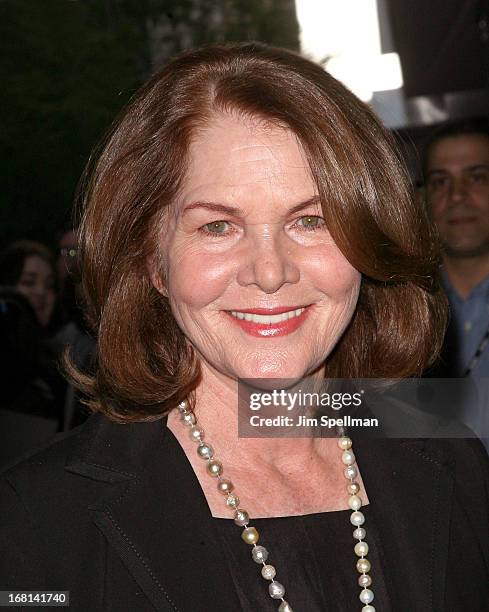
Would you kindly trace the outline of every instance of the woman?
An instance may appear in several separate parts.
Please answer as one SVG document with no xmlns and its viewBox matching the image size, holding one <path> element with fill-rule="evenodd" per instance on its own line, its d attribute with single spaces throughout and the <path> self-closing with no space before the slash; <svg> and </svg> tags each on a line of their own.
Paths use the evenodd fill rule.
<svg viewBox="0 0 489 612">
<path fill-rule="evenodd" d="M 0 403 L 0 465 L 1 465 L 53 437 L 58 429 L 60 417 L 57 410 L 51 382 L 49 362 L 50 354 L 46 345 L 43 331 L 27 299 L 16 291 L 0 287 L 0 376 L 2 393 Z"/>
<path fill-rule="evenodd" d="M 1 380 L 3 384 L 3 394 L 0 409 L 15 413 L 18 426 L 3 419 L 3 434 L 9 436 L 9 444 L 3 444 L 2 458 L 18 456 L 23 450 L 34 447 L 36 442 L 46 440 L 61 428 L 63 420 L 63 404 L 66 384 L 58 369 L 58 349 L 50 336 L 56 299 L 54 259 L 48 247 L 41 243 L 30 241 L 20 241 L 9 244 L 0 254 L 0 292 L 5 301 L 5 317 L 3 323 Z M 44 421 L 28 422 L 27 415 L 37 418 L 42 417 Z"/>
<path fill-rule="evenodd" d="M 237 437 L 237 379 L 260 379 L 263 389 L 271 379 L 401 377 L 421 373 L 438 353 L 445 320 L 445 303 L 433 281 L 437 264 L 430 227 L 414 204 L 406 174 L 383 128 L 365 106 L 321 68 L 289 52 L 250 44 L 207 47 L 179 57 L 152 78 L 117 122 L 91 175 L 81 233 L 83 274 L 91 324 L 98 334 L 98 364 L 94 377 L 78 376 L 96 414 L 82 427 L 4 474 L 1 494 L 2 588 L 52 588 L 70 590 L 73 610 L 364 610 L 483 610 L 488 601 L 488 467 L 481 445 L 471 441 L 390 440 L 357 442 L 353 456 L 350 438 L 246 439 Z"/>
<path fill-rule="evenodd" d="M 20 293 L 26 297 L 33 309 L 39 322 L 43 327 L 47 327 L 51 319 L 56 299 L 54 261 L 51 253 L 47 247 L 40 243 L 29 241 L 20 241 L 10 244 L 0 255 L 0 285 L 13 287 Z"/>
</svg>

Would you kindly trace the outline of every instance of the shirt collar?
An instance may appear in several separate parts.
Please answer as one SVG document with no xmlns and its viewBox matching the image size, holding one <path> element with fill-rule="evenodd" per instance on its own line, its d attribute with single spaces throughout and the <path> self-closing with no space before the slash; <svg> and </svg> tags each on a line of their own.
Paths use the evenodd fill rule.
<svg viewBox="0 0 489 612">
<path fill-rule="evenodd" d="M 460 296 L 455 289 L 451 283 L 445 270 L 442 270 L 441 280 L 447 294 L 451 297 L 455 297 L 462 301 L 465 301 L 477 297 L 486 297 L 489 301 L 489 275 L 484 279 L 473 288 L 469 294 L 465 299 Z"/>
</svg>

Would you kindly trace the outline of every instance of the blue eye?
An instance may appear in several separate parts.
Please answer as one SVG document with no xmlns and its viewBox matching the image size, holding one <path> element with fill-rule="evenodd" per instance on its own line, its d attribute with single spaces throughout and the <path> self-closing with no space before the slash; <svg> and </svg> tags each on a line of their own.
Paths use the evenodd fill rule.
<svg viewBox="0 0 489 612">
<path fill-rule="evenodd" d="M 321 228 L 325 225 L 325 221 L 322 217 L 314 215 L 310 215 L 299 218 L 298 222 L 302 229 L 306 231 L 313 231 Z"/>
</svg>

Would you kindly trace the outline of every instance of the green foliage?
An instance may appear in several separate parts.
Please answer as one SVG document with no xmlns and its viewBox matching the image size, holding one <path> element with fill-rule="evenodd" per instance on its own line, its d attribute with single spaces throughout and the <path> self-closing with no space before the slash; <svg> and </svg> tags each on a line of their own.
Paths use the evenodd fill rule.
<svg viewBox="0 0 489 612">
<path fill-rule="evenodd" d="M 0 0 L 0 76 L 2 87 L 0 106 L 2 125 L 0 132 L 0 161 L 2 176 L 2 189 L 0 193 L 0 246 L 14 239 L 31 238 L 53 244 L 59 231 L 70 224 L 72 202 L 77 183 L 93 147 L 101 138 L 113 119 L 154 66 L 179 50 L 206 42 L 229 40 L 260 40 L 291 48 L 298 47 L 298 32 L 292 0 L 64 0 Z"/>
</svg>

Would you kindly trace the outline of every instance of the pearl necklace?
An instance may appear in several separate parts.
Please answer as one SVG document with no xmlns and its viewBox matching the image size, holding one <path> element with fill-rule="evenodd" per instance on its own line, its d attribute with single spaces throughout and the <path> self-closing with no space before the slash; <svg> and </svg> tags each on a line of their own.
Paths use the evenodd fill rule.
<svg viewBox="0 0 489 612">
<path fill-rule="evenodd" d="M 251 551 L 253 561 L 262 565 L 261 574 L 264 579 L 270 581 L 269 592 L 271 598 L 281 600 L 278 612 L 293 612 L 291 605 L 284 599 L 285 589 L 281 583 L 275 580 L 276 570 L 274 566 L 266 563 L 269 553 L 265 546 L 257 545 L 259 534 L 255 527 L 249 525 L 250 517 L 246 510 L 240 508 L 240 500 L 234 492 L 234 485 L 231 480 L 222 476 L 223 472 L 223 465 L 219 460 L 214 458 L 214 450 L 208 443 L 204 442 L 204 431 L 198 424 L 194 413 L 191 409 L 188 400 L 183 400 L 178 407 L 181 420 L 189 429 L 190 438 L 198 444 L 197 451 L 198 456 L 207 462 L 206 470 L 209 475 L 217 479 L 217 489 L 226 499 L 226 504 L 234 513 L 234 522 L 243 529 L 241 536 L 245 543 L 253 547 Z M 358 494 L 361 488 L 356 480 L 358 472 L 350 438 L 343 435 L 338 440 L 338 445 L 342 453 L 342 461 L 344 465 L 344 476 L 348 480 L 347 491 L 349 495 L 348 504 L 352 511 L 350 522 L 354 526 L 353 537 L 357 542 L 354 547 L 355 556 L 359 557 L 356 564 L 356 568 L 359 573 L 358 584 L 362 589 L 359 596 L 360 601 L 365 605 L 361 608 L 362 612 L 375 612 L 374 606 L 370 605 L 374 598 L 372 590 L 368 588 L 373 582 L 369 573 L 371 565 L 366 557 L 369 547 L 365 541 L 366 531 L 362 526 L 365 521 L 364 514 L 360 511 L 362 501 Z"/>
</svg>

